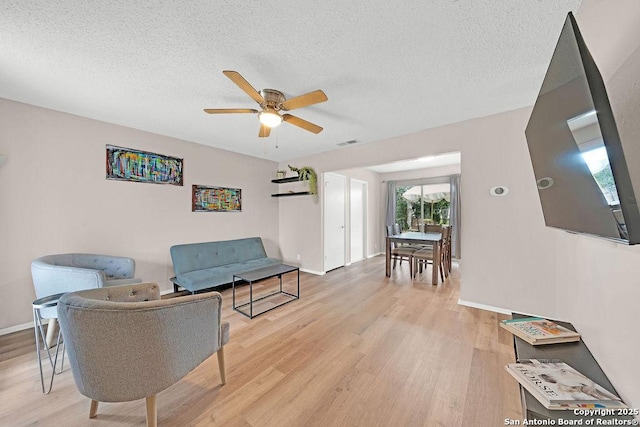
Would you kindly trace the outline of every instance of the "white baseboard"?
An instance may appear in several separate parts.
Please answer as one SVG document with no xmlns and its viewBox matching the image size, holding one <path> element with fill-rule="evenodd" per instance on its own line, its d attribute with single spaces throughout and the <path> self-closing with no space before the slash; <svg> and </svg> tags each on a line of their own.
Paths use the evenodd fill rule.
<svg viewBox="0 0 640 427">
<path fill-rule="evenodd" d="M 506 309 L 497 307 L 466 301 L 459 299 L 457 303 L 461 305 L 493 312 L 509 315 L 511 315 L 513 311 Z"/>
<path fill-rule="evenodd" d="M 314 270 L 304 269 L 300 268 L 300 271 L 303 272 L 312 274 L 321 276 L 326 274 L 325 273 L 325 272 L 316 271 Z"/>
<path fill-rule="evenodd" d="M 384 253 L 382 252 L 377 252 L 379 253 L 372 254 L 367 256 L 367 258 L 372 258 L 380 255 L 384 255 Z"/>
<path fill-rule="evenodd" d="M 3 335 L 9 334 L 15 332 L 21 331 L 26 329 L 33 328 L 34 325 L 33 322 L 29 322 L 22 324 L 0 329 L 0 336 Z M 48 319 L 44 319 L 43 322 L 45 325 Z"/>
</svg>

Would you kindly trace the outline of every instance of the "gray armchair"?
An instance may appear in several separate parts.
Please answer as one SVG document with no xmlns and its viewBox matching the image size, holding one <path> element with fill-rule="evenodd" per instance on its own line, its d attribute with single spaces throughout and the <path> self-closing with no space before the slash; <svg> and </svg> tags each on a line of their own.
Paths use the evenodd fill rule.
<svg viewBox="0 0 640 427">
<path fill-rule="evenodd" d="M 229 341 L 229 323 L 221 321 L 221 295 L 217 292 L 202 293 L 161 300 L 158 284 L 152 283 L 137 284 L 94 289 L 65 294 L 58 303 L 58 315 L 75 382 L 80 393 L 92 399 L 89 418 L 97 416 L 98 402 L 122 402 L 146 398 L 147 426 L 157 426 L 156 394 L 177 382 L 213 354 L 217 352 L 221 383 L 225 384 L 225 374 L 223 346 Z"/>
<path fill-rule="evenodd" d="M 135 262 L 132 258 L 116 256 L 89 254 L 72 253 L 64 254 L 47 255 L 34 260 L 31 265 L 31 269 L 36 298 L 40 298 L 64 292 L 72 292 L 80 290 L 134 283 L 141 283 L 140 279 L 135 279 Z M 50 319 L 49 326 L 47 330 L 47 343 L 51 346 L 54 341 L 55 334 L 57 313 L 54 307 L 41 310 L 42 318 Z"/>
</svg>

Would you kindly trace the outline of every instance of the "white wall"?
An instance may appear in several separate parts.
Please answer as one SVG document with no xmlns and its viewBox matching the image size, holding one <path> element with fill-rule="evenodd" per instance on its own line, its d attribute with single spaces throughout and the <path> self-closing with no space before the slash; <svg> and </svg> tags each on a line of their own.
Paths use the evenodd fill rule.
<svg viewBox="0 0 640 427">
<path fill-rule="evenodd" d="M 461 173 L 461 164 L 451 165 L 439 167 L 419 169 L 407 171 L 384 173 L 381 176 L 384 182 L 391 181 L 397 181 L 419 179 L 425 178 L 444 177 Z"/>
<path fill-rule="evenodd" d="M 301 270 L 317 274 L 323 274 L 322 235 L 323 231 L 321 202 L 323 195 L 322 183 L 323 179 L 321 174 L 318 170 L 318 195 L 292 196 L 279 198 L 279 239 L 283 262 L 299 266 Z M 283 184 L 292 187 L 303 187 L 307 183 Z M 279 169 L 285 169 L 287 164 L 283 164 Z M 309 166 L 306 165 L 291 163 L 297 166 Z M 283 186 L 280 190 L 288 191 Z M 300 192 L 305 188 L 299 188 Z"/>
<path fill-rule="evenodd" d="M 58 112 L 0 99 L 0 153 L 7 156 L 7 162 L 0 167 L 0 302 L 0 331 L 7 331 L 32 321 L 31 303 L 35 298 L 30 271 L 30 261 L 45 254 L 75 252 L 96 253 L 129 256 L 136 260 L 138 278 L 159 283 L 163 290 L 171 289 L 172 265 L 168 248 L 173 244 L 261 236 L 270 256 L 280 256 L 278 244 L 278 201 L 270 196 L 275 186 L 270 182 L 277 167 L 276 163 Z M 184 158 L 184 187 L 105 180 L 105 144 L 111 144 Z M 242 189 L 242 213 L 191 213 L 191 184 L 234 187 Z"/>
</svg>

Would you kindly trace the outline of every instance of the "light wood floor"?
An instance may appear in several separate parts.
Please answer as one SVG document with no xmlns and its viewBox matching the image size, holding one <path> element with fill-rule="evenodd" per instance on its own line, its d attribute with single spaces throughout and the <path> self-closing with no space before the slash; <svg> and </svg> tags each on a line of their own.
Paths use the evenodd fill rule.
<svg viewBox="0 0 640 427">
<path fill-rule="evenodd" d="M 501 315 L 458 305 L 459 281 L 457 271 L 443 284 L 432 286 L 430 268 L 414 281 L 410 280 L 406 262 L 387 279 L 384 274 L 384 258 L 379 256 L 318 276 L 301 273 L 301 299 L 251 320 L 231 310 L 231 291 L 225 289 L 223 318 L 231 322 L 231 339 L 225 350 L 227 385 L 220 387 L 216 356 L 211 357 L 182 380 L 158 395 L 158 421 L 162 426 L 500 426 L 507 419 L 522 419 L 517 384 L 503 368 L 514 359 L 511 335 L 497 326 Z M 128 426 L 145 424 L 144 400 L 124 403 L 101 403 L 97 418 L 88 420 L 89 400 L 78 393 L 67 364 L 64 372 L 56 377 L 51 395 L 42 395 L 31 330 L 0 337 L 0 426 Z"/>
</svg>

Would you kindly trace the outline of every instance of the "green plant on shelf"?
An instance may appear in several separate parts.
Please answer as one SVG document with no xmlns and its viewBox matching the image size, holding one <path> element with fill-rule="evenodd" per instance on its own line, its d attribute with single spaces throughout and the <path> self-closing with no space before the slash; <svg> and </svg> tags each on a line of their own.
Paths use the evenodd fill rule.
<svg viewBox="0 0 640 427">
<path fill-rule="evenodd" d="M 317 195 L 317 173 L 313 168 L 308 166 L 304 166 L 299 168 L 289 165 L 288 164 L 289 169 L 293 172 L 297 173 L 299 181 L 308 181 L 309 194 Z"/>
</svg>

